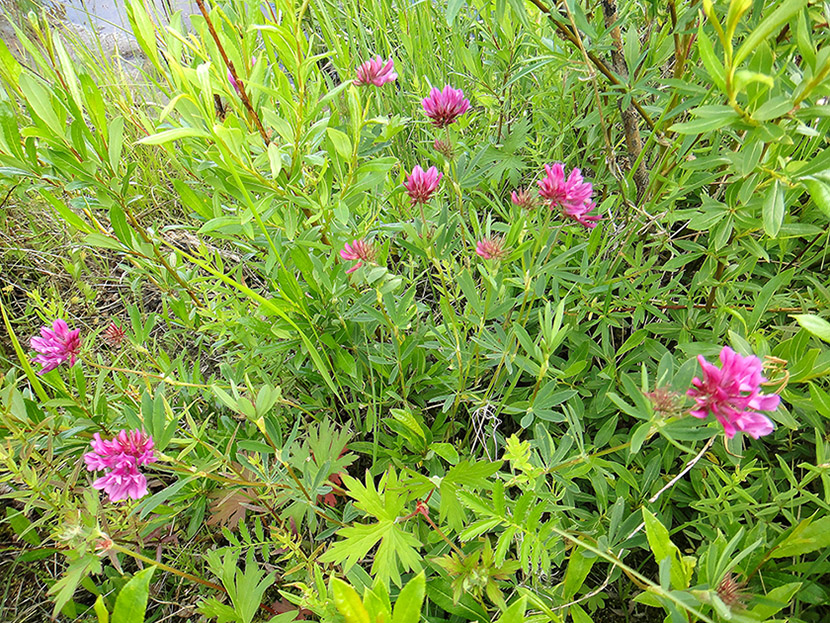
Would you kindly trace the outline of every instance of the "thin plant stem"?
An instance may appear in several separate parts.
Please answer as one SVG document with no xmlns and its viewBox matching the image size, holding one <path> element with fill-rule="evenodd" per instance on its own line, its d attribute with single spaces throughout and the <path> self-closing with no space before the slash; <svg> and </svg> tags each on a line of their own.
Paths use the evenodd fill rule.
<svg viewBox="0 0 830 623">
<path fill-rule="evenodd" d="M 210 34 L 215 43 L 220 54 L 224 62 L 236 83 L 239 87 L 239 94 L 243 104 L 254 123 L 263 141 L 266 145 L 270 142 L 266 131 L 248 96 L 245 84 L 240 79 L 235 67 L 226 52 L 216 31 L 215 27 L 203 0 L 195 0 L 198 7 L 204 18 Z"/>
<path fill-rule="evenodd" d="M 155 566 L 164 571 L 168 572 L 204 586 L 214 589 L 227 594 L 228 592 L 224 586 L 205 580 L 187 572 L 180 570 L 148 557 L 140 553 L 124 547 L 116 543 L 112 542 L 109 549 L 129 556 L 144 563 Z M 276 611 L 264 603 L 260 603 L 259 607 L 272 615 L 277 615 Z"/>
</svg>

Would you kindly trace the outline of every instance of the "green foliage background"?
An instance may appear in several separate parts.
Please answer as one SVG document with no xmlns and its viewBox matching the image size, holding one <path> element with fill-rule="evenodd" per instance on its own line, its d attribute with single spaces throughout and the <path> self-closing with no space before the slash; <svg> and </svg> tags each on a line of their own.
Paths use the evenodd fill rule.
<svg viewBox="0 0 830 623">
<path fill-rule="evenodd" d="M 70 618 L 118 611 L 117 593 L 149 548 L 160 548 L 169 589 L 177 574 L 216 592 L 198 606 L 202 617 L 247 622 L 276 614 L 276 602 L 305 607 L 321 620 L 388 618 L 401 586 L 424 586 L 423 620 L 601 621 L 610 609 L 659 608 L 668 621 L 822 621 L 827 616 L 830 479 L 827 448 L 829 341 L 824 263 L 830 202 L 828 3 L 819 1 L 595 2 L 278 2 L 272 7 L 235 0 L 210 6 L 185 29 L 179 14 L 166 26 L 133 0 L 127 12 L 147 63 L 137 71 L 103 58 L 36 14 L 17 26 L 21 58 L 0 45 L 0 180 L 8 194 L 1 218 L 8 233 L 58 231 L 70 244 L 54 251 L 72 284 L 33 283 L 9 268 L 3 306 L 7 372 L 0 395 L 0 454 L 9 525 L 27 542 L 28 558 L 66 554 L 64 575 L 49 581 L 56 611 Z M 724 444 L 719 427 L 685 416 L 681 403 L 657 410 L 644 394 L 662 386 L 682 395 L 699 369 L 697 354 L 713 360 L 723 345 L 768 359 L 771 387 L 783 397 L 774 434 L 754 442 L 741 435 Z M 79 462 L 92 434 L 142 427 L 154 436 L 162 460 L 153 468 L 152 496 L 127 507 L 100 502 Z M 545 163 L 579 167 L 594 184 L 601 224 L 590 232 L 544 209 L 523 210 L 509 201 L 512 190 L 535 187 Z M 84 330 L 84 363 L 38 377 L 30 365 L 25 338 L 57 316 Z M 431 86 L 462 87 L 473 108 L 445 133 L 427 124 L 419 105 Z M 441 191 L 421 215 L 403 191 L 404 176 L 416 164 L 442 169 Z M 358 64 L 376 54 L 394 59 L 399 80 L 380 89 L 359 89 L 350 83 Z M 348 276 L 338 254 L 344 243 L 365 236 L 379 248 L 377 263 Z M 483 262 L 473 252 L 476 239 L 503 235 L 511 256 L 501 263 Z M 99 337 L 112 314 L 129 334 L 121 348 L 106 348 Z M 746 581 L 744 607 L 724 602 L 723 578 Z M 115 540 L 108 563 L 95 553 L 102 531 Z M 245 88 L 240 98 L 227 81 L 229 64 Z M 104 307 L 112 274 L 124 288 Z M 452 141 L 454 158 L 435 150 L 436 138 Z M 16 267 L 22 258 L 10 246 L 2 257 Z M 330 575 L 344 576 L 357 591 L 352 595 Z M 341 493 L 333 507 L 318 496 Z"/>
</svg>

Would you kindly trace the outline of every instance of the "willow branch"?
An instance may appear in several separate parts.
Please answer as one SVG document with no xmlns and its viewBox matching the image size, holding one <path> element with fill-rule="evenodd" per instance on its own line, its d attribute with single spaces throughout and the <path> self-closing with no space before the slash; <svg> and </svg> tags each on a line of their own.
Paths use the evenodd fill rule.
<svg viewBox="0 0 830 623">
<path fill-rule="evenodd" d="M 578 47 L 578 39 L 575 33 L 566 25 L 561 23 L 554 18 L 550 8 L 545 5 L 541 0 L 530 0 L 538 9 L 547 15 L 560 33 L 564 38 L 574 45 Z M 597 69 L 614 85 L 623 88 L 630 95 L 628 88 L 602 60 L 592 52 L 587 52 L 587 56 Z M 656 127 L 655 123 L 639 102 L 631 95 L 631 103 L 652 131 L 656 131 Z"/>
<path fill-rule="evenodd" d="M 243 104 L 254 123 L 262 139 L 266 145 L 270 142 L 266 131 L 247 94 L 245 84 L 241 82 L 234 66 L 227 54 L 219 38 L 212 21 L 206 8 L 203 0 L 195 0 L 197 5 L 205 20 L 211 35 L 223 60 L 239 88 L 239 94 Z"/>
</svg>

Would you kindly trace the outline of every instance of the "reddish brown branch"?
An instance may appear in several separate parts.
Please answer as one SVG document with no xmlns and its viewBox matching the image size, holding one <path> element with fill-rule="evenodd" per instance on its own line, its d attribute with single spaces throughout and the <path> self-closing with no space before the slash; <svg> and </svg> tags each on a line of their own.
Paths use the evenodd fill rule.
<svg viewBox="0 0 830 623">
<path fill-rule="evenodd" d="M 263 140 L 266 145 L 270 142 L 265 129 L 258 115 L 254 109 L 247 94 L 245 85 L 240 79 L 234 66 L 223 47 L 204 3 L 204 0 L 195 0 L 205 20 L 212 38 L 217 46 L 218 50 L 224 61 L 234 80 L 239 87 L 239 94 L 244 106 L 248 112 Z"/>
<path fill-rule="evenodd" d="M 622 120 L 629 161 L 629 168 L 636 166 L 633 177 L 639 197 L 642 198 L 648 185 L 648 176 L 643 159 L 641 159 L 642 145 L 636 113 L 632 104 L 626 107 L 623 106 L 623 98 L 617 98 L 617 105 Z M 603 0 L 602 5 L 606 25 L 609 29 L 612 43 L 611 52 L 612 65 L 616 73 L 624 79 L 627 79 L 629 74 L 625 59 L 620 27 L 617 23 L 618 19 L 617 7 L 615 0 Z"/>
<path fill-rule="evenodd" d="M 568 26 L 555 19 L 550 9 L 540 0 L 530 0 L 538 9 L 547 15 L 563 37 L 575 46 L 579 47 L 578 37 Z M 613 85 L 622 87 L 630 94 L 626 86 L 605 63 L 598 57 L 594 53 L 586 51 L 588 58 L 594 65 Z M 656 129 L 655 123 L 639 102 L 631 95 L 631 103 L 652 131 Z"/>
</svg>

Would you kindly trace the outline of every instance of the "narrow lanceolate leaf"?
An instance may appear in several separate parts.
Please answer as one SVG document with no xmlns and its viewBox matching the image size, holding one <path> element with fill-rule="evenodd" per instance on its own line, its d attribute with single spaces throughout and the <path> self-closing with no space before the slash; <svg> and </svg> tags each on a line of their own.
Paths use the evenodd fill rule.
<svg viewBox="0 0 830 623">
<path fill-rule="evenodd" d="M 523 596 L 515 601 L 511 606 L 507 608 L 498 620 L 498 623 L 522 623 L 525 621 L 526 597 Z"/>
<path fill-rule="evenodd" d="M 779 182 L 775 181 L 767 192 L 763 206 L 763 221 L 765 233 L 773 239 L 777 236 L 783 222 L 785 212 L 784 201 L 784 191 Z"/>
<path fill-rule="evenodd" d="M 201 129 L 183 127 L 163 131 L 139 140 L 138 143 L 150 145 L 158 145 L 185 138 L 194 137 L 206 138 L 210 135 Z"/>
<path fill-rule="evenodd" d="M 703 24 L 701 24 L 698 33 L 698 48 L 701 59 L 706 69 L 713 81 L 720 91 L 725 92 L 725 69 L 722 62 L 716 55 L 712 41 L 707 35 L 704 30 Z"/>
<path fill-rule="evenodd" d="M 750 34 L 736 52 L 733 58 L 734 67 L 738 65 L 766 39 L 779 29 L 808 4 L 808 0 L 782 0 L 776 10 L 766 16 L 761 22 Z"/>
<path fill-rule="evenodd" d="M 790 557 L 825 549 L 830 547 L 830 517 L 823 517 L 815 521 L 804 520 L 770 553 L 771 557 L 776 558 Z"/>
<path fill-rule="evenodd" d="M 793 315 L 793 317 L 800 326 L 813 335 L 827 342 L 830 342 L 830 322 L 816 315 L 811 314 Z"/>
<path fill-rule="evenodd" d="M 816 206 L 821 210 L 826 217 L 830 218 L 830 184 L 824 181 L 813 177 L 809 177 L 802 180 Z"/>
</svg>

